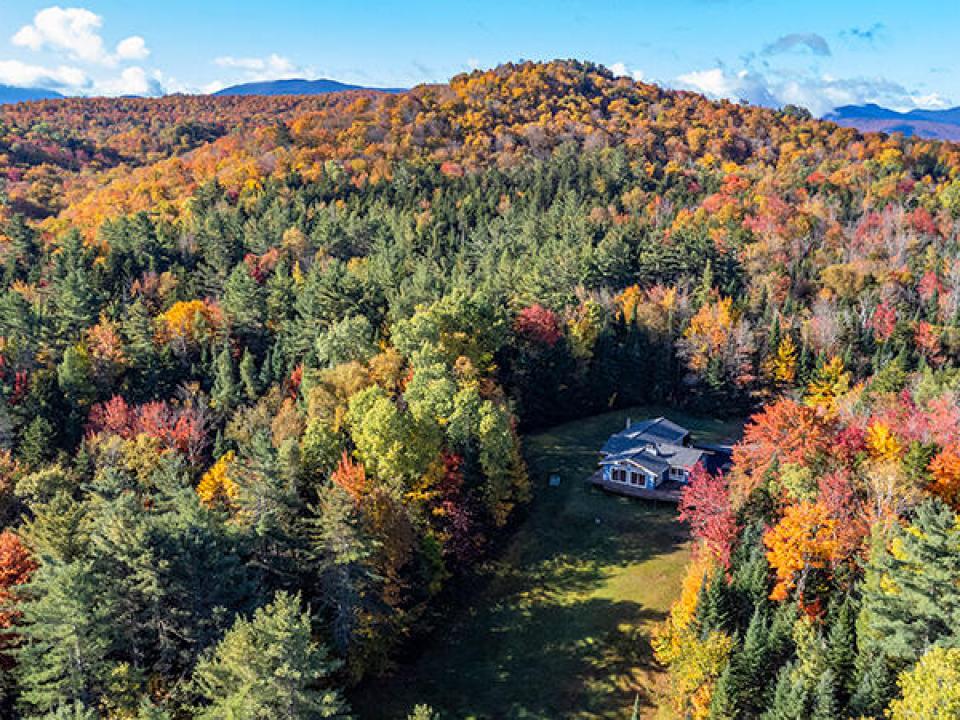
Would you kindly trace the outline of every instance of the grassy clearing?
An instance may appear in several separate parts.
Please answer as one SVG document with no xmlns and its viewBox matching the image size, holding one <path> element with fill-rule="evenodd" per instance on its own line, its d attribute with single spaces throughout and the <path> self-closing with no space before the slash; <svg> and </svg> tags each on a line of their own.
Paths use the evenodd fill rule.
<svg viewBox="0 0 960 720">
<path fill-rule="evenodd" d="M 397 720 L 416 703 L 430 703 L 445 720 L 519 718 L 627 718 L 636 693 L 647 710 L 652 708 L 658 676 L 649 644 L 649 631 L 663 618 L 676 595 L 688 555 L 686 535 L 674 519 L 676 509 L 607 495 L 586 487 L 582 481 L 594 470 L 599 447 L 626 419 L 664 414 L 690 428 L 702 442 L 728 439 L 738 431 L 738 424 L 693 417 L 661 408 L 633 408 L 570 423 L 526 439 L 526 452 L 536 493 L 528 515 L 500 556 L 480 569 L 473 593 L 465 592 L 440 626 L 392 676 L 353 698 L 358 716 L 364 720 Z M 547 487 L 547 477 L 556 472 L 563 478 L 560 488 Z"/>
</svg>

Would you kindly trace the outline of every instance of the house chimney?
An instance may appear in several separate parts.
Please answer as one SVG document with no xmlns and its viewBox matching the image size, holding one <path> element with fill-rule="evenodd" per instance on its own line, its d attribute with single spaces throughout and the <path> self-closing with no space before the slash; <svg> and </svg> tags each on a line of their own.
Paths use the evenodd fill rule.
<svg viewBox="0 0 960 720">
<path fill-rule="evenodd" d="M 626 419 L 625 429 L 629 429 L 631 427 L 632 421 L 631 423 L 631 418 L 628 416 Z"/>
</svg>

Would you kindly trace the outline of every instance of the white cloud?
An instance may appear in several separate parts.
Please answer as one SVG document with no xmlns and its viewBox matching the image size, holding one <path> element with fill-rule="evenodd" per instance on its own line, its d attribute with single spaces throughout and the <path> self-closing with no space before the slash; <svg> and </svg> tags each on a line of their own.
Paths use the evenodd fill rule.
<svg viewBox="0 0 960 720">
<path fill-rule="evenodd" d="M 734 100 L 741 100 L 760 105 L 771 106 L 778 104 L 777 99 L 771 92 L 764 77 L 757 73 L 746 70 L 742 70 L 736 73 L 729 73 L 721 67 L 706 70 L 690 72 L 677 78 L 680 88 L 696 90 L 714 99 L 724 98 Z"/>
<path fill-rule="evenodd" d="M 45 48 L 64 53 L 75 61 L 108 66 L 115 65 L 118 61 L 143 60 L 150 54 L 143 37 L 132 36 L 122 40 L 117 45 L 115 55 L 107 52 L 100 30 L 103 24 L 102 16 L 84 8 L 64 8 L 53 6 L 38 11 L 31 24 L 23 26 L 11 39 L 14 45 L 37 51 Z"/>
<path fill-rule="evenodd" d="M 938 109 L 945 109 L 952 106 L 952 102 L 948 99 L 938 93 L 934 92 L 924 95 L 917 95 L 911 96 L 911 100 L 914 106 L 921 109 L 933 110 Z"/>
<path fill-rule="evenodd" d="M 915 96 L 899 84 L 880 78 L 861 78 L 839 79 L 829 75 L 772 71 L 767 74 L 745 69 L 735 72 L 718 67 L 684 74 L 677 78 L 676 87 L 698 91 L 714 99 L 723 98 L 771 107 L 781 107 L 787 104 L 800 105 L 810 110 L 814 115 L 822 116 L 839 106 L 872 102 L 897 109 L 917 107 L 945 107 L 950 101 L 937 95 Z"/>
<path fill-rule="evenodd" d="M 84 71 L 78 68 L 64 65 L 54 68 L 49 68 L 25 63 L 15 60 L 0 61 L 0 84 L 4 84 L 22 87 L 41 87 L 52 89 L 77 91 L 89 87 L 92 83 Z"/>
<path fill-rule="evenodd" d="M 774 42 L 766 46 L 763 51 L 764 55 L 775 55 L 800 50 L 806 51 L 818 56 L 831 56 L 831 51 L 829 45 L 823 37 L 815 33 L 792 33 L 779 38 Z"/>
<path fill-rule="evenodd" d="M 138 66 L 133 66 L 123 70 L 118 77 L 106 80 L 95 85 L 95 93 L 110 96 L 158 96 L 164 94 L 164 87 L 158 78 L 148 75 L 144 69 Z"/>
<path fill-rule="evenodd" d="M 63 8 L 55 6 L 37 11 L 32 24 L 22 27 L 12 38 L 13 44 L 36 50 L 46 47 L 67 51 L 75 59 L 93 63 L 103 63 L 107 58 L 99 32 L 103 19 L 91 11 L 81 8 Z"/>
<path fill-rule="evenodd" d="M 620 77 L 626 76 L 630 77 L 635 81 L 640 82 L 644 80 L 645 75 L 642 70 L 629 68 L 624 62 L 618 62 L 611 65 L 609 68 L 614 75 Z"/>
<path fill-rule="evenodd" d="M 241 70 L 248 80 L 267 80 L 289 78 L 312 74 L 294 63 L 288 58 L 275 53 L 265 57 L 243 57 L 225 56 L 216 58 L 214 62 L 221 67 L 229 69 Z"/>
<path fill-rule="evenodd" d="M 119 59 L 126 60 L 141 60 L 145 59 L 150 55 L 150 51 L 147 47 L 144 39 L 139 36 L 131 36 L 119 42 L 116 47 L 116 55 Z"/>
</svg>

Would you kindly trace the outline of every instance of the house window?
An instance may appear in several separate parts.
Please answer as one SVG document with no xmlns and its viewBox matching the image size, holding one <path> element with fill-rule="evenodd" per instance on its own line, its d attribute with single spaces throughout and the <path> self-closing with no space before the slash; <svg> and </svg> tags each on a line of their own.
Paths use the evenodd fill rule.
<svg viewBox="0 0 960 720">
<path fill-rule="evenodd" d="M 630 484 L 634 486 L 639 486 L 644 484 L 639 473 L 635 472 L 631 472 L 630 477 Z"/>
</svg>

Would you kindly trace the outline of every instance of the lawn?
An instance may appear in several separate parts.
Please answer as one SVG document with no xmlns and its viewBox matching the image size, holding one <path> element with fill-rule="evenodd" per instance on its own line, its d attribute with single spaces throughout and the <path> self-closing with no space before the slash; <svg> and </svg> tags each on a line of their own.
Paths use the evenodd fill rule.
<svg viewBox="0 0 960 720">
<path fill-rule="evenodd" d="M 626 416 L 636 419 L 663 414 L 693 430 L 696 438 L 709 443 L 731 438 L 739 431 L 739 424 L 693 417 L 663 408 L 634 408 L 569 423 L 525 439 L 525 450 L 535 491 L 528 515 L 497 558 L 485 563 L 451 611 L 391 676 L 352 698 L 360 720 L 398 720 L 416 703 L 430 703 L 444 720 L 477 719 L 627 718 L 636 693 L 647 712 L 653 707 L 659 675 L 650 649 L 649 632 L 664 617 L 678 591 L 689 550 L 684 530 L 675 520 L 675 508 L 611 496 L 586 487 L 582 481 L 595 469 L 598 448 L 611 433 L 623 427 Z M 548 487 L 549 474 L 558 473 L 562 480 L 560 487 Z"/>
</svg>

